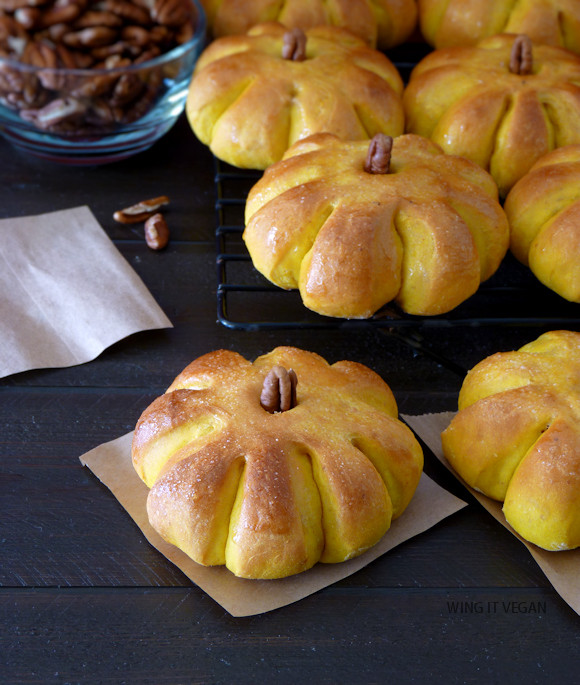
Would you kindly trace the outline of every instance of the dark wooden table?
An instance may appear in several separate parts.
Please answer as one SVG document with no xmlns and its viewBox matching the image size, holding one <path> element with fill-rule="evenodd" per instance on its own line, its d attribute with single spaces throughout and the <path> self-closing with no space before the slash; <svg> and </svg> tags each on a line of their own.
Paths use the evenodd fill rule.
<svg viewBox="0 0 580 685">
<path fill-rule="evenodd" d="M 66 167 L 35 159 L 0 141 L 1 217 L 28 215 L 87 204 L 173 322 L 174 329 L 136 334 L 106 350 L 98 359 L 78 367 L 27 372 L 0 380 L 0 682 L 257 683 L 261 682 L 378 683 L 394 679 L 398 682 L 574 682 L 580 657 L 580 619 L 556 593 L 524 547 L 485 512 L 427 451 L 426 470 L 440 485 L 469 502 L 467 507 L 423 534 L 403 544 L 354 575 L 299 602 L 264 615 L 234 619 L 150 546 L 112 494 L 77 459 L 87 450 L 132 430 L 141 412 L 194 357 L 217 348 L 232 348 L 251 359 L 283 343 L 321 353 L 327 360 L 352 359 L 370 366 L 388 381 L 404 414 L 453 410 L 464 372 L 491 352 L 519 347 L 549 327 L 545 325 L 487 325 L 387 328 L 367 326 L 326 329 L 286 327 L 245 331 L 217 323 L 214 158 L 196 141 L 183 117 L 172 131 L 152 149 L 132 159 L 105 167 Z M 171 244 L 164 252 L 154 253 L 145 246 L 140 227 L 123 228 L 112 221 L 113 211 L 136 201 L 162 194 L 170 195 Z M 268 297 L 259 293 L 250 296 L 243 314 L 260 319 Z"/>
</svg>

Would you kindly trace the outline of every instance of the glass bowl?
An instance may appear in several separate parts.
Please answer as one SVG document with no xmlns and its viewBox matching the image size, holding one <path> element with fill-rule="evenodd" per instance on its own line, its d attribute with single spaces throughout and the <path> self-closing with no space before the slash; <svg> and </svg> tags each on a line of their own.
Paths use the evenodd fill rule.
<svg viewBox="0 0 580 685">
<path fill-rule="evenodd" d="M 39 8 L 37 0 L 20 0 L 19 5 L 30 2 L 12 14 L 0 12 L 0 133 L 15 146 L 46 159 L 69 164 L 103 164 L 126 158 L 147 149 L 170 129 L 184 110 L 189 85 L 196 61 L 205 45 L 206 19 L 200 0 L 44 0 L 52 3 Z M 73 5 L 81 14 L 69 22 L 49 23 L 64 17 L 63 12 Z M 36 17 L 37 30 L 22 25 L 33 24 Z"/>
</svg>

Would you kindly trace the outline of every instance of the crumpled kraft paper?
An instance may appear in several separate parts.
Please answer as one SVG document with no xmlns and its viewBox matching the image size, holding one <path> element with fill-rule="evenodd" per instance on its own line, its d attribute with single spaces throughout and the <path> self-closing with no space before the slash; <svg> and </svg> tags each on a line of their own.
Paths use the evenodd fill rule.
<svg viewBox="0 0 580 685">
<path fill-rule="evenodd" d="M 176 547 L 164 541 L 149 524 L 146 508 L 146 501 L 149 490 L 134 470 L 131 458 L 132 432 L 94 449 L 80 457 L 81 463 L 86 466 L 107 486 L 137 524 L 151 544 L 163 554 L 197 585 L 234 616 L 249 616 L 273 610 L 297 601 L 352 574 L 397 545 L 425 531 L 446 517 L 466 506 L 466 503 L 447 492 L 423 474 L 416 492 L 408 508 L 394 523 L 379 543 L 359 557 L 339 564 L 319 564 L 304 573 L 278 580 L 250 580 L 238 578 L 224 567 L 205 567 L 196 563 Z"/>
<path fill-rule="evenodd" d="M 92 360 L 110 345 L 138 331 L 171 327 L 172 325 L 134 270 L 119 252 L 98 223 L 87 206 L 35 216 L 0 220 L 0 377 L 32 369 L 71 366 Z"/>
<path fill-rule="evenodd" d="M 502 510 L 502 504 L 476 491 L 465 483 L 455 472 L 446 460 L 443 454 L 441 442 L 441 432 L 447 428 L 454 415 L 454 411 L 416 416 L 401 416 L 404 420 L 425 443 L 442 463 L 454 474 L 480 503 L 505 527 L 526 546 L 554 588 L 562 598 L 576 613 L 580 614 L 580 548 L 573 550 L 553 552 L 545 550 L 523 539 L 507 522 Z"/>
</svg>

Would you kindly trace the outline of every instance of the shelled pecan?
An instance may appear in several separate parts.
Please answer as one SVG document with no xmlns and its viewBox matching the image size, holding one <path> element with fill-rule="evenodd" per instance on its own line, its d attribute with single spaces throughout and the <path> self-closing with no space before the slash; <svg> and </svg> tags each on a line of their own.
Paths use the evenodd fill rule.
<svg viewBox="0 0 580 685">
<path fill-rule="evenodd" d="M 284 367 L 279 365 L 274 365 L 264 379 L 260 400 L 261 406 L 270 413 L 275 413 L 287 411 L 296 406 L 296 388 L 298 381 L 296 373 L 292 368 L 288 370 Z"/>
<path fill-rule="evenodd" d="M 166 196 L 161 196 L 145 200 L 120 210 L 116 211 L 113 215 L 114 220 L 123 224 L 129 224 L 143 222 L 159 212 L 160 208 L 168 204 L 170 199 Z"/>
<path fill-rule="evenodd" d="M 36 7 L 41 6 L 47 4 L 49 0 L 0 0 L 0 11 L 7 12 L 13 12 L 23 7 Z"/>
<path fill-rule="evenodd" d="M 146 242 L 149 248 L 153 250 L 161 250 L 167 246 L 170 235 L 168 226 L 164 216 L 160 213 L 156 213 L 145 221 L 144 228 L 144 234 Z"/>
<path fill-rule="evenodd" d="M 178 28 L 187 23 L 191 15 L 190 5 L 180 0 L 155 0 L 151 12 L 151 16 L 158 24 Z"/>
<path fill-rule="evenodd" d="M 80 120 L 85 111 L 85 106 L 79 101 L 71 98 L 53 100 L 47 105 L 39 109 L 22 110 L 20 114 L 23 118 L 34 123 L 41 129 L 47 129 L 57 127 L 62 127 L 62 125 Z"/>
</svg>

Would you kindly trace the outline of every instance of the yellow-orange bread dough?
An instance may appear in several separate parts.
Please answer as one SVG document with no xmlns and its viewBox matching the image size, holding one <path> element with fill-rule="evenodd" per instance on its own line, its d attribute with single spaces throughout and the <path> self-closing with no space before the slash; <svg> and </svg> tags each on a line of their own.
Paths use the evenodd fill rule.
<svg viewBox="0 0 580 685">
<path fill-rule="evenodd" d="M 270 21 L 277 21 L 290 28 L 309 29 L 319 25 L 334 25 L 348 30 L 361 38 L 372 47 L 387 49 L 404 42 L 415 28 L 417 16 L 417 8 L 415 0 L 293 0 L 287 3 L 280 0 L 201 0 L 207 14 L 209 24 L 215 37 L 245 33 L 254 25 Z"/>
<path fill-rule="evenodd" d="M 347 139 L 368 139 L 378 132 L 397 135 L 403 132 L 404 118 L 401 97 L 403 86 L 399 73 L 387 57 L 345 30 L 329 26 L 316 27 L 305 32 L 305 59 L 284 58 L 283 54 L 301 55 L 303 44 L 281 24 L 274 22 L 255 26 L 245 35 L 228 36 L 215 40 L 201 55 L 190 87 L 186 108 L 188 119 L 195 134 L 219 158 L 237 167 L 261 169 L 280 159 L 292 143 L 315 132 L 328 131 Z"/>
<path fill-rule="evenodd" d="M 560 330 L 546 333 L 517 351 L 494 354 L 476 365 L 467 375 L 459 394 L 459 411 L 441 436 L 444 453 L 451 465 L 468 484 L 484 494 L 503 502 L 503 510 L 507 521 L 523 538 L 545 549 L 554 551 L 572 549 L 580 546 L 580 332 Z"/>
<path fill-rule="evenodd" d="M 247 199 L 244 238 L 256 269 L 272 282 L 285 289 L 299 288 L 305 306 L 325 316 L 366 319 L 393 298 L 406 313 L 432 316 L 449 311 L 473 294 L 482 282 L 495 272 L 508 249 L 509 233 L 506 217 L 498 202 L 497 189 L 491 177 L 477 165 L 462 158 L 446 155 L 432 142 L 417 135 L 404 135 L 394 139 L 388 173 L 368 173 L 364 167 L 370 145 L 368 141 L 342 141 L 330 134 L 317 134 L 295 144 L 280 162 L 270 167 L 250 192 Z"/>
<path fill-rule="evenodd" d="M 418 0 L 420 28 L 425 40 L 431 45 L 437 48 L 472 45 L 486 37 L 500 33 L 525 34 L 536 42 L 563 47 L 580 53 L 580 2 L 576 0 Z"/>
<path fill-rule="evenodd" d="M 504 207 L 510 226 L 510 245 L 512 253 L 524 264 L 528 266 L 540 281 L 569 301 L 580 303 L 580 144 L 556 149 L 541 158 L 532 168 L 512 189 L 508 195 Z"/>
<path fill-rule="evenodd" d="M 320 561 L 334 564 L 358 555 L 377 543 L 410 502 L 424 466 L 422 451 L 411 431 L 397 418 L 397 406 L 388 385 L 375 373 L 359 363 L 343 361 L 330 365 L 319 355 L 291 347 L 279 347 L 251 362 L 233 351 L 221 350 L 204 355 L 190 364 L 175 380 L 166 393 L 151 404 L 138 421 L 133 442 L 133 465 L 150 490 L 147 506 L 150 522 L 162 537 L 203 565 L 224 565 L 236 575 L 248 578 L 279 578 L 304 571 Z M 274 366 L 294 371 L 297 377 L 295 407 L 272 414 L 260 405 L 264 380 Z"/>
<path fill-rule="evenodd" d="M 425 57 L 413 70 L 404 97 L 407 130 L 431 138 L 448 153 L 464 156 L 476 162 L 491 173 L 498 185 L 501 197 L 505 197 L 511 188 L 541 156 L 558 147 L 580 143 L 580 56 L 558 47 L 530 43 L 525 37 L 503 34 L 484 39 L 475 47 L 456 47 L 436 50 Z"/>
</svg>

